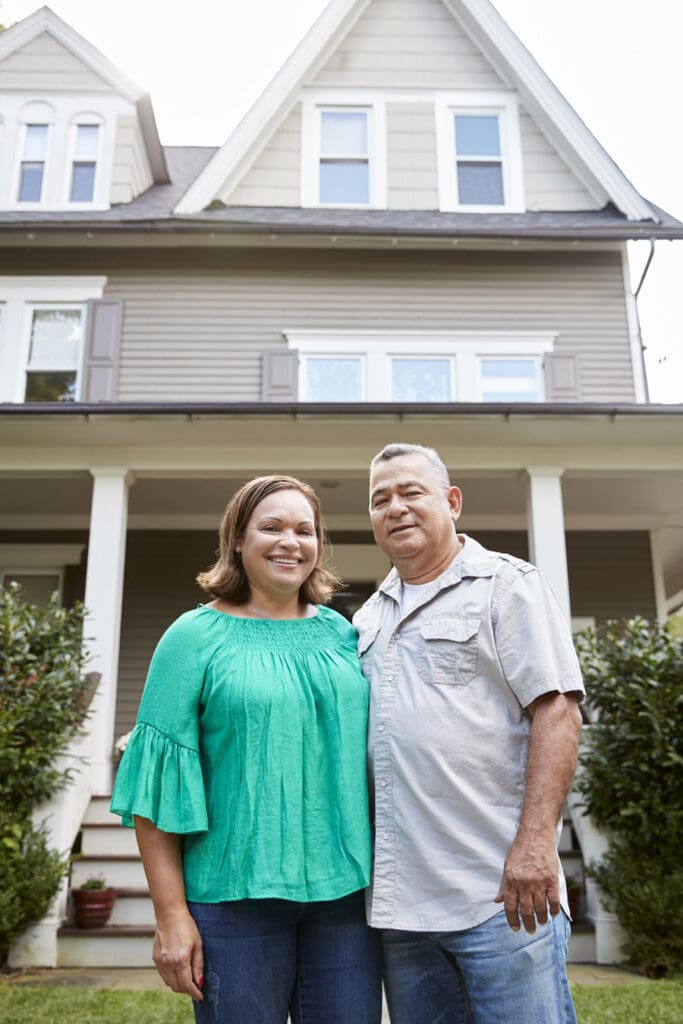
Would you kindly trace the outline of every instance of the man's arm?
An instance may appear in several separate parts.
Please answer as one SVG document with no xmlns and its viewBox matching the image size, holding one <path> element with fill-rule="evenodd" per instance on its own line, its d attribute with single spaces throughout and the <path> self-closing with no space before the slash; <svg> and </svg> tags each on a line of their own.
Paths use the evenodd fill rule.
<svg viewBox="0 0 683 1024">
<path fill-rule="evenodd" d="M 506 858 L 501 884 L 495 902 L 503 903 L 509 925 L 516 932 L 520 927 L 520 915 L 527 933 L 535 932 L 534 912 L 540 924 L 547 923 L 548 908 L 553 916 L 560 912 L 556 826 L 575 771 L 581 716 L 575 694 L 554 692 L 540 696 L 527 707 L 532 719 L 527 765 L 525 796 L 519 829 Z"/>
</svg>

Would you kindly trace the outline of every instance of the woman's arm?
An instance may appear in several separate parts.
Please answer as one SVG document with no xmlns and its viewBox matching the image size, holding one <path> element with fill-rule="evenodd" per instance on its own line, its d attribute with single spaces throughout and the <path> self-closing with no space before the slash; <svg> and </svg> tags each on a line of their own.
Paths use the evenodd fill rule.
<svg viewBox="0 0 683 1024">
<path fill-rule="evenodd" d="M 136 836 L 155 911 L 156 927 L 153 950 L 153 959 L 160 976 L 173 991 L 190 995 L 196 1001 L 202 1001 L 203 971 L 203 954 L 201 938 L 187 907 L 182 869 L 180 836 L 159 830 L 149 819 L 135 816 Z"/>
</svg>

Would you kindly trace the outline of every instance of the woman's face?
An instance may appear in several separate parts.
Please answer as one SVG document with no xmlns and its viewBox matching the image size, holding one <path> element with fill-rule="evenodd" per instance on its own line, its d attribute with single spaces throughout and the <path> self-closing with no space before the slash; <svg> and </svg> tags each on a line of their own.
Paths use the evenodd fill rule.
<svg viewBox="0 0 683 1024">
<path fill-rule="evenodd" d="M 262 500 L 253 511 L 243 535 L 237 542 L 236 549 L 240 552 L 243 565 L 250 587 L 265 593 L 282 596 L 297 593 L 316 565 L 318 550 L 313 508 L 306 497 L 298 490 L 288 489 L 275 492 Z"/>
</svg>

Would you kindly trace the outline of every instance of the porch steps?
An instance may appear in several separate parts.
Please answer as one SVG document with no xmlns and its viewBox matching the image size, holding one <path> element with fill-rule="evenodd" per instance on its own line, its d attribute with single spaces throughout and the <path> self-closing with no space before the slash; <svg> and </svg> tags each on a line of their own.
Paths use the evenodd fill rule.
<svg viewBox="0 0 683 1024">
<path fill-rule="evenodd" d="M 104 928 L 83 930 L 66 923 L 58 932 L 58 967 L 140 967 L 153 966 L 151 957 L 154 928 L 153 908 L 132 829 L 121 828 L 119 817 L 109 813 L 109 797 L 96 797 L 91 801 L 82 826 L 82 855 L 73 863 L 72 884 L 77 886 L 89 876 L 101 873 L 117 891 L 117 898 L 108 924 Z M 591 924 L 580 921 L 573 926 L 569 949 L 569 961 L 573 963 L 594 963 L 596 958 L 594 929 Z M 566 874 L 582 878 L 583 870 L 581 855 L 570 821 L 565 820 L 560 843 L 560 854 Z"/>
</svg>

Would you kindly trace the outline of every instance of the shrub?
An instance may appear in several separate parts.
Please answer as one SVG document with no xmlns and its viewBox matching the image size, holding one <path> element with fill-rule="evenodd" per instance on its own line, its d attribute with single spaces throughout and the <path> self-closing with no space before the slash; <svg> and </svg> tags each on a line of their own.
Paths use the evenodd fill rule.
<svg viewBox="0 0 683 1024">
<path fill-rule="evenodd" d="M 66 856 L 50 849 L 44 827 L 32 825 L 32 811 L 69 781 L 70 769 L 57 767 L 55 761 L 81 729 L 92 697 L 94 681 L 83 676 L 84 656 L 82 635 L 84 611 L 80 605 L 70 609 L 59 608 L 56 597 L 44 608 L 22 602 L 19 585 L 0 588 L 0 846 L 2 869 L 0 877 L 0 964 L 4 964 L 11 940 L 30 923 L 44 916 L 69 866 Z"/>
<path fill-rule="evenodd" d="M 596 633 L 588 632 L 579 637 L 578 646 L 589 700 L 597 719 L 590 729 L 581 759 L 583 770 L 577 785 L 592 819 L 608 833 L 608 853 L 600 863 L 587 870 L 596 879 L 627 935 L 626 955 L 651 976 L 669 975 L 683 967 L 683 927 L 677 912 L 683 901 L 683 868 L 680 861 L 680 839 L 683 832 L 683 640 L 638 618 L 624 624 L 609 622 Z"/>
</svg>

